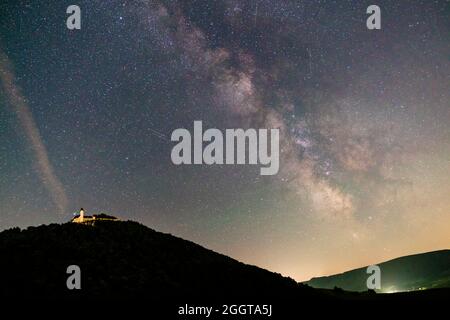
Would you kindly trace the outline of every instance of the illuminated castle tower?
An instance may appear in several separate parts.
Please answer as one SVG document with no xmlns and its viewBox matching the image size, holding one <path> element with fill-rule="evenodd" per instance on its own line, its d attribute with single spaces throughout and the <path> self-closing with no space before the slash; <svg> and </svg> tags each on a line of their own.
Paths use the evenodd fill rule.
<svg viewBox="0 0 450 320">
<path fill-rule="evenodd" d="M 84 222 L 84 210 L 85 209 L 81 208 L 79 214 L 79 222 Z"/>
<path fill-rule="evenodd" d="M 74 219 L 73 217 L 72 222 L 78 223 L 82 223 L 85 222 L 84 210 L 82 207 L 79 212 L 79 216 L 78 214 Z"/>
<path fill-rule="evenodd" d="M 71 222 L 75 223 L 92 224 L 96 221 L 119 221 L 119 219 L 113 216 L 108 215 L 103 213 L 99 214 L 95 214 L 91 216 L 85 216 L 85 212 L 83 208 L 81 208 L 78 215 L 74 217 L 71 221 Z"/>
</svg>

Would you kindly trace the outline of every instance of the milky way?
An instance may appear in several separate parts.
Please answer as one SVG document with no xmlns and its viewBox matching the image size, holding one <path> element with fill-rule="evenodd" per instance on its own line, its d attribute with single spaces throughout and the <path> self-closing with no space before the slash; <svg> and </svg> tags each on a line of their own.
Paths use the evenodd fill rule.
<svg viewBox="0 0 450 320">
<path fill-rule="evenodd" d="M 67 30 L 65 22 L 68 2 L 29 4 L 9 0 L 2 8 L 0 36 L 4 50 L 15 70 L 16 80 L 39 132 L 57 181 L 53 192 L 42 192 L 42 182 L 33 171 L 36 159 L 28 150 L 19 129 L 24 122 L 13 113 L 9 99 L 0 99 L 0 228 L 66 221 L 81 206 L 92 212 L 102 211 L 142 222 L 158 230 L 173 233 L 240 260 L 276 271 L 300 280 L 362 266 L 406 254 L 450 247 L 450 188 L 450 9 L 447 1 L 267 1 L 78 1 L 82 14 L 82 30 Z M 205 128 L 280 128 L 280 171 L 275 176 L 261 176 L 255 166 L 174 166 L 170 160 L 171 134 L 176 128 L 192 128 L 194 120 L 201 120 Z M 381 6 L 382 30 L 368 30 L 366 8 L 373 3 Z M 66 206 L 66 217 L 54 215 Z M 63 191 L 67 192 L 67 204 L 54 199 L 63 199 Z"/>
</svg>

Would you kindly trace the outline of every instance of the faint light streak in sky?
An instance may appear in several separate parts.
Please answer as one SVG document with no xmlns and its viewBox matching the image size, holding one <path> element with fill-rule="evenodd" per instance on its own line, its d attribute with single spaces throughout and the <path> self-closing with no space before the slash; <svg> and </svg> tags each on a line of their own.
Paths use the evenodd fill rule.
<svg viewBox="0 0 450 320">
<path fill-rule="evenodd" d="M 20 88 L 15 82 L 15 76 L 8 57 L 0 49 L 0 78 L 4 92 L 17 116 L 26 138 L 32 149 L 36 158 L 36 169 L 39 176 L 49 193 L 60 214 L 65 213 L 66 211 L 68 200 L 64 187 L 55 174 L 49 159 L 47 150 L 42 141 L 39 131 L 25 97 L 22 93 Z"/>
</svg>

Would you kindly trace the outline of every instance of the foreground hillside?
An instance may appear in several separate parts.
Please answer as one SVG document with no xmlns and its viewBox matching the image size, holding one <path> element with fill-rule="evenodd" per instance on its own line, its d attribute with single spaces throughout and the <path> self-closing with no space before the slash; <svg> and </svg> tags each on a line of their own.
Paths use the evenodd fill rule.
<svg viewBox="0 0 450 320">
<path fill-rule="evenodd" d="M 23 230 L 16 228 L 0 232 L 0 254 L 2 262 L 0 266 L 0 273 L 5 276 L 0 287 L 0 295 L 7 296 L 69 297 L 74 296 L 103 297 L 135 297 L 188 296 L 195 295 L 210 296 L 230 294 L 236 296 L 309 294 L 314 290 L 299 284 L 293 280 L 254 266 L 246 265 L 228 257 L 214 252 L 188 241 L 155 231 L 135 222 L 99 222 L 94 226 L 68 223 L 61 225 L 54 224 L 46 226 L 33 227 Z M 78 265 L 81 269 L 82 289 L 69 291 L 66 286 L 67 277 L 66 270 L 69 265 Z"/>
<path fill-rule="evenodd" d="M 413 255 L 402 257 L 378 264 L 381 271 L 381 288 L 380 292 L 389 292 L 410 291 L 427 289 L 446 288 L 450 288 L 450 250 L 437 251 Z M 350 291 L 366 291 L 367 266 L 340 274 L 324 277 L 314 278 L 305 283 L 316 288 L 326 288 L 330 289 L 337 287 Z"/>
<path fill-rule="evenodd" d="M 315 289 L 275 273 L 257 267 L 244 264 L 233 259 L 204 248 L 194 243 L 166 234 L 155 231 L 136 222 L 97 221 L 94 225 L 87 225 L 70 223 L 33 227 L 23 230 L 16 228 L 0 232 L 0 273 L 2 277 L 0 288 L 0 298 L 20 298 L 97 299 L 123 298 L 132 299 L 161 299 L 166 302 L 178 300 L 183 302 L 192 300 L 203 301 L 210 299 L 223 302 L 222 298 L 234 303 L 241 297 L 243 302 L 282 301 L 285 311 L 295 307 L 300 302 L 305 305 L 308 301 L 365 300 L 393 301 L 404 300 L 431 300 L 449 297 L 449 290 L 429 290 L 391 295 L 376 294 L 372 292 L 352 293 L 339 290 Z M 66 284 L 68 276 L 67 267 L 71 265 L 78 265 L 81 270 L 81 290 L 68 290 Z M 447 260 L 436 260 L 446 266 Z"/>
</svg>

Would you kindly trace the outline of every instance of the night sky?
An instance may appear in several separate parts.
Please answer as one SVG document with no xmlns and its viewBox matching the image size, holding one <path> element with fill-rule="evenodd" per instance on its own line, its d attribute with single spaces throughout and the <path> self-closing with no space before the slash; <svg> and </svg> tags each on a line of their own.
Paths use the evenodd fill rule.
<svg viewBox="0 0 450 320">
<path fill-rule="evenodd" d="M 159 231 L 168 232 L 243 261 L 301 280 L 320 275 L 336 273 L 403 255 L 450 247 L 450 1 L 437 1 L 320 1 L 231 0 L 217 1 L 107 1 L 103 0 L 39 1 L 3 0 L 0 5 L 0 230 L 12 227 L 67 222 L 81 206 L 89 213 L 102 212 L 137 221 Z M 178 128 L 192 129 L 194 120 L 202 120 L 204 128 L 280 128 L 280 173 L 263 177 L 255 165 L 174 165 L 171 161 L 171 132 Z M 81 30 L 66 29 L 66 8 L 73 3 L 81 6 Z M 381 30 L 366 29 L 366 8 L 373 3 L 381 7 Z"/>
</svg>

